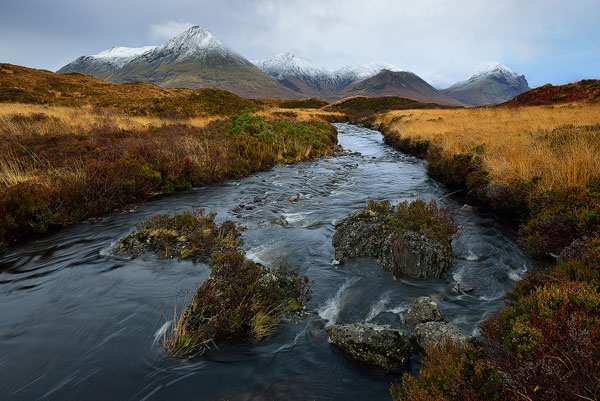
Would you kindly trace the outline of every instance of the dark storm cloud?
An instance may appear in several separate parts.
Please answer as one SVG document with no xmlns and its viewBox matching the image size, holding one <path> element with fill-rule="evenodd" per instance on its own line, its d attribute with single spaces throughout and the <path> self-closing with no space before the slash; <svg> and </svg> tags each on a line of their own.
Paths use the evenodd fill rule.
<svg viewBox="0 0 600 401">
<path fill-rule="evenodd" d="M 594 0 L 554 1 L 423 0 L 419 1 L 365 0 L 328 1 L 299 0 L 201 1 L 176 0 L 166 1 L 127 1 L 123 0 L 81 1 L 65 0 L 51 1 L 3 0 L 0 6 L 0 61 L 54 70 L 83 54 L 93 54 L 114 45 L 139 46 L 162 43 L 171 35 L 191 24 L 203 25 L 249 59 L 266 58 L 281 52 L 290 51 L 330 68 L 358 62 L 385 61 L 413 71 L 434 83 L 442 85 L 467 77 L 485 64 L 498 61 L 526 74 L 533 86 L 548 82 L 561 83 L 588 77 L 598 79 L 600 70 L 600 2 Z"/>
</svg>

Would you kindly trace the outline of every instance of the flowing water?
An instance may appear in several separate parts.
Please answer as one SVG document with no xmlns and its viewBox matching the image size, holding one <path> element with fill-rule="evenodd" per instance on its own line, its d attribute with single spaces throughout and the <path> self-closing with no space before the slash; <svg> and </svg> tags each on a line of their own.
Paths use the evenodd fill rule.
<svg viewBox="0 0 600 401">
<path fill-rule="evenodd" d="M 239 180 L 194 189 L 154 200 L 108 218 L 67 227 L 0 256 L 0 399 L 5 400 L 172 400 L 265 399 L 388 400 L 390 384 L 400 379 L 402 371 L 390 374 L 354 362 L 330 344 L 323 328 L 332 323 L 371 322 L 399 325 L 403 309 L 417 296 L 437 294 L 443 315 L 469 333 L 477 334 L 477 324 L 502 307 L 501 297 L 532 264 L 515 242 L 515 234 L 493 218 L 461 209 L 462 203 L 446 195 L 450 190 L 427 177 L 423 162 L 387 147 L 378 132 L 345 124 L 337 124 L 340 142 L 346 149 L 363 154 L 321 159 L 291 166 L 282 166 Z M 218 221 L 229 219 L 248 227 L 243 236 L 247 256 L 266 265 L 289 264 L 315 282 L 307 316 L 287 322 L 275 335 L 258 343 L 248 339 L 214 349 L 202 356 L 186 360 L 169 358 L 159 343 L 171 320 L 175 306 L 180 310 L 208 275 L 208 266 L 187 261 L 162 260 L 150 255 L 129 261 L 110 254 L 115 242 L 133 230 L 135 224 L 155 214 L 184 212 L 196 208 L 218 212 Z M 331 243 L 335 222 L 364 206 L 368 198 L 395 201 L 440 198 L 460 223 L 462 235 L 452 243 L 457 257 L 450 271 L 440 280 L 393 279 L 370 257 L 337 265 Z M 458 280 L 473 285 L 474 291 L 466 296 L 452 289 Z M 267 223 L 272 219 L 285 219 L 287 227 Z M 299 202 L 288 202 L 288 197 L 299 192 Z M 409 369 L 416 371 L 418 359 Z"/>
</svg>

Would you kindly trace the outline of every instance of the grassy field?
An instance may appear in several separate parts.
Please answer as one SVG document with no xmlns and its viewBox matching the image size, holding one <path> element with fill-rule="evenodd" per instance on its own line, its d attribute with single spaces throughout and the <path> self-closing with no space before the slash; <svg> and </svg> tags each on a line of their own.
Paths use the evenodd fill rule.
<svg viewBox="0 0 600 401">
<path fill-rule="evenodd" d="M 508 185 L 516 181 L 536 181 L 536 189 L 543 191 L 586 185 L 600 177 L 600 104 L 580 104 L 576 105 L 542 106 L 527 106 L 515 108 L 481 108 L 437 110 L 439 109 L 394 111 L 382 115 L 375 119 L 374 124 L 385 124 L 387 137 L 409 138 L 418 141 L 428 141 L 438 147 L 448 156 L 466 154 L 480 146 L 482 167 L 487 172 L 492 183 Z"/>
</svg>

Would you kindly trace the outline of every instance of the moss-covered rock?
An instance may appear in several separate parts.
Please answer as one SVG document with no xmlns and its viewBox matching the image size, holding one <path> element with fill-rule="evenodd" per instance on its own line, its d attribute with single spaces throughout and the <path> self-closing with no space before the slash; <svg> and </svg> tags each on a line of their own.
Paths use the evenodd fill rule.
<svg viewBox="0 0 600 401">
<path fill-rule="evenodd" d="M 343 264 L 347 258 L 370 256 L 378 258 L 384 269 L 392 272 L 395 276 L 406 275 L 419 278 L 438 277 L 451 265 L 453 259 L 451 245 L 452 238 L 458 231 L 457 225 L 446 209 L 438 207 L 435 201 L 427 202 L 419 200 L 410 203 L 404 202 L 392 207 L 388 201 L 379 203 L 370 200 L 368 207 L 350 216 L 336 225 L 336 232 L 333 237 L 336 260 Z"/>
<path fill-rule="evenodd" d="M 237 249 L 241 244 L 240 233 L 233 222 L 226 221 L 219 225 L 214 221 L 216 213 L 205 214 L 203 209 L 193 211 L 172 216 L 166 215 L 157 215 L 137 225 L 137 230 L 122 239 L 116 250 L 116 254 L 132 257 L 137 257 L 146 252 L 153 252 L 162 258 L 171 258 L 178 257 L 183 259 L 206 260 L 215 252 L 224 252 Z"/>
</svg>

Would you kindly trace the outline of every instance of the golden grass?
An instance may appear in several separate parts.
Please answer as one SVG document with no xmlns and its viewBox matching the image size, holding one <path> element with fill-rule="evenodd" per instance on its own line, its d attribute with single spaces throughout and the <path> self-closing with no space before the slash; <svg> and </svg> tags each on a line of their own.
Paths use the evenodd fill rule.
<svg viewBox="0 0 600 401">
<path fill-rule="evenodd" d="M 476 146 L 485 145 L 482 157 L 483 167 L 489 174 L 492 183 L 507 185 L 516 179 L 525 180 L 539 179 L 537 188 L 542 191 L 575 186 L 583 186 L 600 177 L 600 127 L 588 130 L 571 127 L 560 128 L 567 125 L 588 126 L 600 124 L 600 104 L 572 104 L 559 106 L 537 106 L 510 108 L 436 109 L 392 111 L 376 117 L 375 124 L 384 123 L 388 129 L 388 134 L 430 141 L 441 148 L 448 155 L 466 154 Z"/>
</svg>

